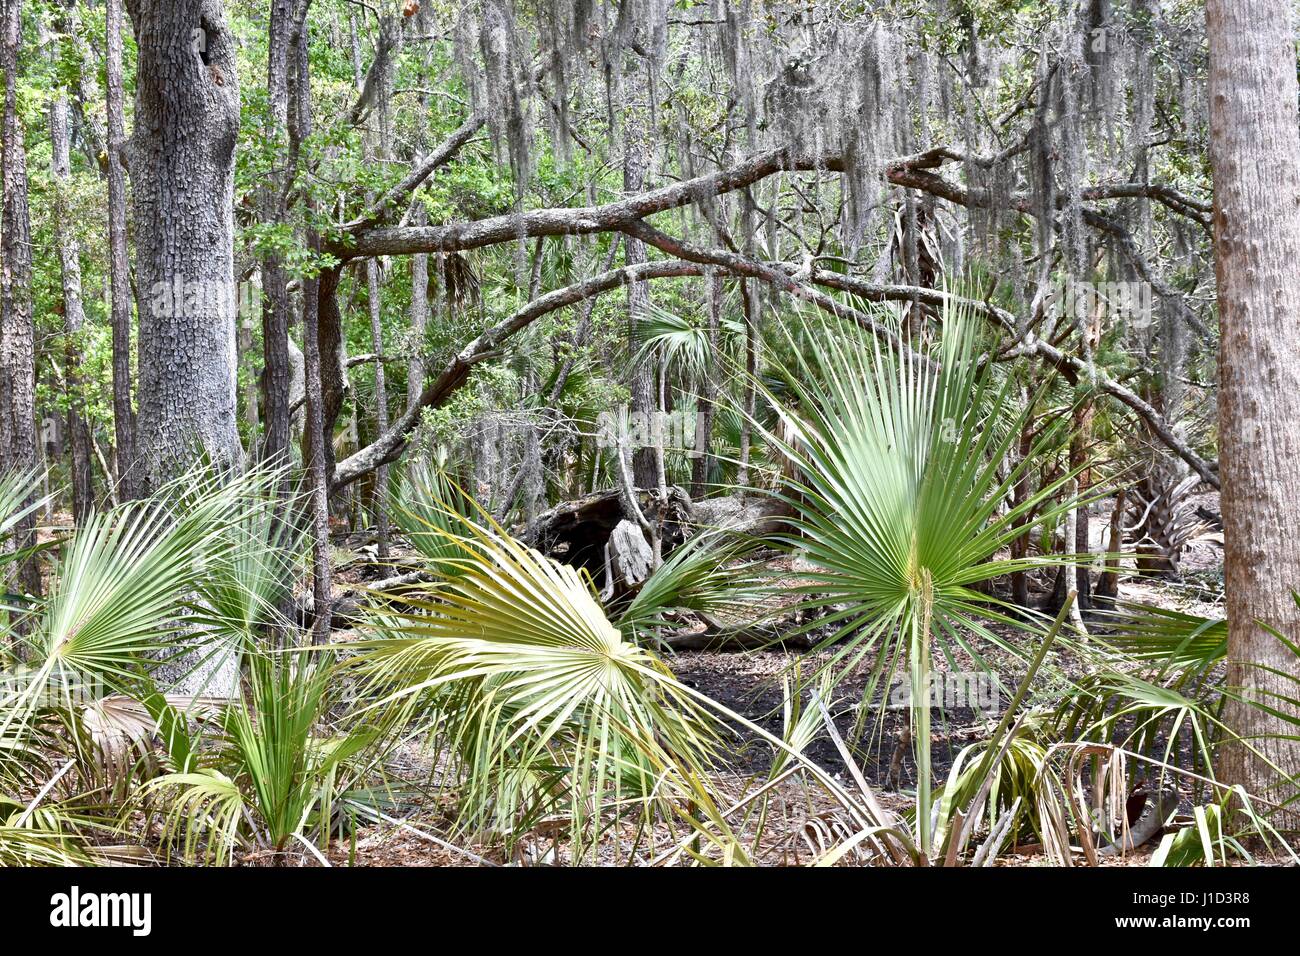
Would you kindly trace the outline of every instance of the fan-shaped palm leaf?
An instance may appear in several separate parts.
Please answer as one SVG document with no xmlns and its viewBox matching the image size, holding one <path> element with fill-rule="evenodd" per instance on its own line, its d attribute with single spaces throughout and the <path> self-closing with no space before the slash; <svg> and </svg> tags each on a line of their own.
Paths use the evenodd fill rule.
<svg viewBox="0 0 1300 956">
<path fill-rule="evenodd" d="M 977 588 L 1000 576 L 1069 558 L 1010 559 L 1000 553 L 1037 521 L 1051 522 L 1077 503 L 1058 496 L 1074 476 L 1067 474 L 1012 505 L 1010 492 L 1035 459 L 1013 460 L 1011 444 L 1029 410 L 1012 405 L 1009 385 L 996 386 L 987 365 L 977 361 L 972 323 L 963 313 L 947 311 L 941 343 L 934 357 L 890 353 L 855 329 L 827 322 L 785 372 L 791 399 L 768 398 L 784 425 L 765 436 L 796 468 L 782 496 L 794 511 L 788 545 L 802 550 L 810 562 L 805 607 L 830 611 L 820 622 L 836 624 L 826 643 L 843 640 L 830 665 L 847 668 L 871 658 L 878 678 L 905 662 L 911 677 L 914 730 L 921 781 L 918 812 L 919 844 L 928 852 L 929 674 L 934 643 L 952 660 L 951 645 L 961 645 L 978 661 L 982 658 L 967 636 L 974 634 L 1021 655 L 1027 652 L 998 636 L 987 624 L 1027 627 L 1022 617 L 1007 614 L 1002 603 Z"/>
<path fill-rule="evenodd" d="M 435 601 L 407 600 L 408 611 L 387 611 L 371 625 L 381 636 L 351 647 L 362 652 L 357 664 L 380 709 L 400 704 L 427 716 L 436 741 L 458 759 L 466 781 L 465 814 L 469 823 L 491 823 L 508 831 L 542 813 L 563 811 L 572 822 L 576 857 L 582 856 L 605 821 L 605 812 L 631 802 L 645 811 L 685 790 L 680 780 L 706 766 L 714 755 L 718 729 L 652 653 L 626 640 L 603 613 L 589 580 L 515 541 L 495 526 L 471 526 L 460 573 L 437 590 Z"/>
</svg>

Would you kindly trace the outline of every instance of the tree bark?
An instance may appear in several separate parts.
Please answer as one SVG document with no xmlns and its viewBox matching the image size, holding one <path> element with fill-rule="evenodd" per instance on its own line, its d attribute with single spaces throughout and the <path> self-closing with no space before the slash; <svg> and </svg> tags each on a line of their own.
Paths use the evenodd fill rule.
<svg viewBox="0 0 1300 956">
<path fill-rule="evenodd" d="M 1214 238 L 1221 336 L 1219 355 L 1219 422 L 1228 622 L 1228 681 L 1246 700 L 1228 700 L 1223 719 L 1264 758 L 1241 742 L 1231 743 L 1220 753 L 1218 771 L 1224 781 L 1262 796 L 1275 797 L 1280 775 L 1267 762 L 1291 777 L 1300 772 L 1300 742 L 1273 735 L 1296 733 L 1295 727 L 1251 704 L 1252 699 L 1294 714 L 1300 659 L 1264 628 L 1272 628 L 1293 641 L 1300 640 L 1300 611 L 1291 593 L 1300 586 L 1300 329 L 1300 129 L 1291 11 L 1285 0 L 1207 0 L 1206 11 L 1209 57 L 1210 155 L 1214 186 Z"/>
<path fill-rule="evenodd" d="M 376 355 L 374 393 L 376 434 L 384 434 L 389 428 L 387 388 L 385 374 L 381 299 L 382 293 L 378 261 L 370 258 L 367 263 L 368 306 L 372 346 Z M 381 465 L 376 471 L 372 502 L 377 538 L 377 556 L 380 561 L 388 561 L 389 553 L 388 491 L 389 482 L 387 465 Z"/>
<path fill-rule="evenodd" d="M 236 294 L 233 265 L 233 214 L 234 150 L 239 126 L 239 100 L 235 37 L 226 26 L 222 0 L 129 0 L 138 46 L 135 127 L 130 149 L 139 296 L 139 451 L 146 489 L 154 489 L 205 459 L 218 471 L 238 471 L 242 466 L 242 451 L 236 427 Z"/>
<path fill-rule="evenodd" d="M 719 271 L 712 271 L 707 274 L 707 292 L 709 299 L 707 328 L 708 354 L 709 360 L 702 372 L 698 399 L 696 433 L 690 492 L 693 501 L 702 499 L 707 492 L 711 461 L 711 435 L 716 412 L 718 385 L 715 373 L 715 364 L 719 358 L 720 323 L 723 301 L 723 274 Z"/>
<path fill-rule="evenodd" d="M 65 194 L 71 180 L 68 96 L 61 89 L 50 102 L 51 170 L 55 181 L 54 220 L 55 243 L 59 248 L 64 313 L 65 349 L 65 390 L 68 403 L 68 426 L 70 437 L 74 521 L 80 526 L 93 508 L 92 466 L 89 428 L 82 409 L 84 403 L 80 378 L 81 350 L 79 338 L 86 319 L 83 303 L 79 243 L 70 223 Z"/>
<path fill-rule="evenodd" d="M 149 494 L 202 462 L 222 475 L 242 469 L 243 455 L 236 424 L 237 393 L 236 302 L 233 262 L 233 159 L 239 121 L 239 101 L 235 38 L 226 25 L 221 0 L 128 0 L 138 49 L 135 124 L 129 147 L 137 257 L 140 385 L 137 433 L 141 491 Z M 159 674 L 180 692 L 232 696 L 237 687 L 237 656 L 231 648 L 214 652 L 196 651 L 162 667 Z"/>
<path fill-rule="evenodd" d="M 3 125 L 0 130 L 2 205 L 0 212 L 0 472 L 32 473 L 37 465 L 35 414 L 35 369 L 34 332 L 31 296 L 32 262 L 24 131 L 17 109 L 17 88 L 22 37 L 20 0 L 3 0 L 3 36 L 0 40 L 0 71 L 4 79 Z M 34 556 L 19 567 L 19 585 L 30 594 L 39 595 L 41 590 L 40 568 Z M 21 548 L 35 544 L 35 516 L 29 513 L 15 528 L 14 544 Z"/>
<path fill-rule="evenodd" d="M 112 344 L 112 383 L 114 418 L 117 500 L 126 501 L 139 497 L 141 478 L 137 465 L 136 418 L 132 397 L 132 336 L 131 297 L 126 222 L 126 149 L 123 90 L 122 0 L 106 0 L 106 83 L 108 222 Z"/>
<path fill-rule="evenodd" d="M 310 522 L 313 544 L 313 603 L 317 612 L 312 624 L 312 643 L 319 645 L 329 641 L 331 626 L 332 589 L 330 559 L 327 455 L 332 445 L 325 432 L 325 399 L 322 393 L 322 357 L 320 333 L 322 275 L 308 275 L 303 281 L 303 326 L 306 406 L 305 442 Z M 312 109 L 309 70 L 306 7 L 295 35 L 292 55 L 295 73 L 294 93 L 297 134 L 301 142 L 311 135 Z M 311 220 L 315 211 L 314 200 L 308 195 L 305 200 L 308 219 L 307 239 L 309 251 L 317 255 L 320 250 L 320 238 Z M 337 280 L 337 270 L 323 274 Z"/>
<path fill-rule="evenodd" d="M 289 346 L 289 331 L 292 306 L 287 287 L 287 275 L 280 257 L 275 251 L 269 251 L 263 256 L 261 266 L 263 291 L 262 320 L 264 361 L 261 384 L 264 413 L 264 427 L 260 459 L 266 463 L 282 464 L 288 461 L 291 441 L 290 398 L 292 375 Z M 298 21 L 296 9 L 299 0 L 272 0 L 269 17 L 267 82 L 268 96 L 267 134 L 272 142 L 285 144 L 285 160 L 273 170 L 259 195 L 260 217 L 265 224 L 284 224 L 287 193 L 297 160 L 297 142 L 289 141 L 289 75 L 292 34 Z"/>
<path fill-rule="evenodd" d="M 647 126 L 648 92 L 644 70 L 634 62 L 623 89 L 625 99 L 622 119 L 623 185 L 625 195 L 632 197 L 644 190 L 651 145 Z M 631 412 L 645 422 L 655 413 L 653 366 L 648 356 L 637 360 L 639 330 L 650 304 L 649 285 L 642 281 L 633 281 L 627 287 L 628 342 L 632 364 L 630 372 Z M 637 488 L 645 489 L 657 486 L 658 467 L 655 448 L 647 446 L 632 449 L 632 480 Z M 625 240 L 625 266 L 636 267 L 647 261 L 644 242 L 630 236 Z"/>
</svg>

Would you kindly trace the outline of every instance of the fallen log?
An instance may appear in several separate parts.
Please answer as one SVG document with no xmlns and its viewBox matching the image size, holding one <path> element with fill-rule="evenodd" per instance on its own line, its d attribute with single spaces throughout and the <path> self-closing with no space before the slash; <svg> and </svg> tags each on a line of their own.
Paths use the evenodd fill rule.
<svg viewBox="0 0 1300 956">
<path fill-rule="evenodd" d="M 561 503 L 537 516 L 522 535 L 528 545 L 561 562 L 586 569 L 596 578 L 604 574 L 606 548 L 616 528 L 626 518 L 619 490 L 607 490 Z M 684 540 L 692 521 L 692 504 L 686 493 L 677 486 L 669 490 L 667 509 L 663 517 L 663 554 L 667 554 Z M 656 524 L 660 519 L 658 496 L 650 491 L 637 490 L 638 503 L 647 520 Z"/>
<path fill-rule="evenodd" d="M 692 533 L 714 530 L 749 536 L 761 536 L 771 534 L 781 529 L 790 513 L 790 507 L 784 502 L 768 495 L 735 495 L 703 499 L 692 503 Z"/>
</svg>

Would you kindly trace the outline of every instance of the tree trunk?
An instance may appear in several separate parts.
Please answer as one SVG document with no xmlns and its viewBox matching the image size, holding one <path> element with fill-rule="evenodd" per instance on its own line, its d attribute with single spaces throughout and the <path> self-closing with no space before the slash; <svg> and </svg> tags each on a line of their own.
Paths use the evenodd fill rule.
<svg viewBox="0 0 1300 956">
<path fill-rule="evenodd" d="M 233 267 L 233 195 L 234 149 L 240 120 L 235 38 L 226 25 L 221 0 L 129 0 L 138 46 L 135 128 L 130 148 L 139 291 L 139 451 L 146 488 L 154 489 L 205 459 L 220 472 L 242 468 L 242 451 L 236 427 L 236 295 Z"/>
<path fill-rule="evenodd" d="M 131 293 L 127 242 L 125 174 L 126 161 L 122 63 L 122 0 L 106 0 L 106 71 L 108 219 L 112 344 L 112 383 L 114 416 L 117 500 L 124 501 L 139 497 L 141 478 L 137 464 L 136 417 L 132 399 L 132 340 Z"/>
<path fill-rule="evenodd" d="M 419 401 L 419 397 L 423 389 L 426 367 L 423 352 L 425 345 L 426 332 L 431 310 L 428 295 L 428 255 L 418 254 L 411 257 L 412 293 L 410 310 L 411 328 L 410 338 L 411 350 L 407 368 L 407 388 L 406 405 L 413 408 Z M 421 222 L 423 217 L 417 213 L 416 221 Z"/>
<path fill-rule="evenodd" d="M 306 409 L 305 442 L 310 514 L 313 543 L 313 603 L 317 612 L 312 627 L 312 642 L 319 645 L 329 641 L 331 626 L 332 589 L 330 561 L 328 486 L 329 468 L 327 458 L 331 445 L 325 433 L 326 412 L 322 384 L 322 357 L 320 333 L 322 275 L 309 275 L 303 281 L 303 325 Z M 301 142 L 311 135 L 312 110 L 309 74 L 307 23 L 305 13 L 295 36 L 292 56 L 295 69 L 294 97 L 297 134 Z M 309 250 L 315 255 L 320 251 L 320 237 L 310 223 L 314 211 L 314 200 L 308 195 L 305 201 L 309 222 L 307 238 Z M 337 281 L 337 270 L 323 274 Z M 333 285 L 329 296 L 333 299 Z"/>
<path fill-rule="evenodd" d="M 4 79 L 3 125 L 0 134 L 2 146 L 2 209 L 0 213 L 0 472 L 32 472 L 37 466 L 35 415 L 35 376 L 34 333 L 31 294 L 32 266 L 27 177 L 23 126 L 17 111 L 17 87 L 22 36 L 20 0 L 4 0 L 3 37 L 0 46 L 0 70 Z M 19 570 L 19 585 L 30 594 L 39 595 L 41 588 L 40 570 L 35 556 L 23 562 Z M 14 545 L 27 548 L 35 543 L 35 516 L 30 514 L 17 524 Z"/>
<path fill-rule="evenodd" d="M 756 388 L 758 341 L 758 305 L 756 293 L 750 281 L 743 278 L 740 282 L 740 294 L 744 324 L 745 377 L 742 387 L 742 408 L 739 459 L 736 482 L 743 494 L 748 492 L 751 482 L 751 466 L 752 425 L 756 404 Z"/>
<path fill-rule="evenodd" d="M 135 126 L 129 149 L 137 257 L 140 385 L 137 445 L 142 491 L 151 492 L 203 462 L 221 474 L 242 469 L 242 450 L 236 426 L 236 301 L 233 265 L 233 158 L 240 115 L 235 40 L 226 25 L 221 0 L 128 0 L 138 48 Z M 160 675 L 180 692 L 232 695 L 237 683 L 237 655 L 197 651 L 163 667 Z"/>
<path fill-rule="evenodd" d="M 625 195 L 632 196 L 644 190 L 651 146 L 648 125 L 648 92 L 644 67 L 631 57 L 632 64 L 625 79 L 622 127 L 623 149 L 623 186 Z M 648 358 L 633 363 L 630 375 L 631 413 L 647 424 L 655 410 L 654 368 Z M 628 341 L 633 357 L 637 353 L 639 329 L 650 304 L 649 284 L 645 282 L 630 282 L 627 287 Z M 648 445 L 632 449 L 632 481 L 637 488 L 646 489 L 656 487 L 658 469 L 655 449 Z M 625 241 L 625 265 L 632 266 L 647 262 L 645 243 L 629 236 Z"/>
<path fill-rule="evenodd" d="M 68 426 L 71 442 L 71 469 L 74 519 L 79 526 L 93 509 L 92 467 L 89 426 L 81 410 L 84 404 L 79 370 L 81 359 L 80 334 L 85 321 L 83 302 L 79 243 L 71 228 L 64 192 L 71 183 L 68 97 L 60 90 L 50 103 L 51 167 L 56 186 L 54 206 L 54 231 L 60 257 L 66 343 L 65 350 L 65 387 L 68 403 Z"/>
<path fill-rule="evenodd" d="M 382 291 L 378 261 L 372 257 L 367 262 L 368 307 L 370 322 L 372 348 L 377 357 L 374 363 L 375 389 L 374 397 L 376 434 L 381 435 L 387 431 L 389 422 L 388 416 L 386 379 L 385 375 L 381 301 Z M 372 501 L 377 537 L 377 556 L 380 561 L 387 561 L 389 556 L 388 490 L 389 482 L 387 464 L 376 469 L 374 493 Z"/>
<path fill-rule="evenodd" d="M 1221 336 L 1219 356 L 1219 426 L 1229 643 L 1228 683 L 1244 696 L 1293 713 L 1300 660 L 1264 628 L 1273 628 L 1292 641 L 1300 640 L 1300 611 L 1291 593 L 1300 586 L 1300 329 L 1300 148 L 1294 42 L 1289 5 L 1285 0 L 1207 0 L 1206 16 L 1209 50 L 1210 155 L 1214 184 L 1214 238 Z M 1229 700 L 1224 713 L 1226 724 L 1287 775 L 1300 774 L 1300 742 L 1271 735 L 1295 734 L 1296 728 L 1247 701 Z M 1224 747 L 1217 766 L 1222 779 L 1261 796 L 1277 797 L 1278 773 L 1240 742 Z"/>
<path fill-rule="evenodd" d="M 267 251 L 261 262 L 263 294 L 262 319 L 264 360 L 261 385 L 264 411 L 264 431 L 260 457 L 263 462 L 280 464 L 288 461 L 291 437 L 290 394 L 292 377 L 289 344 L 291 304 L 283 262 L 275 251 Z M 286 213 L 286 195 L 297 161 L 297 142 L 290 143 L 288 136 L 290 46 L 297 21 L 295 0 L 272 0 L 269 17 L 267 82 L 268 96 L 267 134 L 271 142 L 284 145 L 286 157 L 272 173 L 259 196 L 260 218 L 267 224 L 283 223 Z"/>
<path fill-rule="evenodd" d="M 702 372 L 697 410 L 696 438 L 690 492 L 693 501 L 703 498 L 707 492 L 711 461 L 710 453 L 712 429 L 715 416 L 718 387 L 713 364 L 718 361 L 720 322 L 723 299 L 723 278 L 721 272 L 713 272 L 708 275 L 709 306 L 707 331 L 709 360 Z"/>
</svg>

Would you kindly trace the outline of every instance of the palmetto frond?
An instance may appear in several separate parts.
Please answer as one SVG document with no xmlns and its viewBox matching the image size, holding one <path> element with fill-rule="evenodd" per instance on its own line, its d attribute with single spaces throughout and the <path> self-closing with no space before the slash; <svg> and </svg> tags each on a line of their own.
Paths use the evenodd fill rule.
<svg viewBox="0 0 1300 956">
<path fill-rule="evenodd" d="M 1035 456 L 1016 461 L 1010 446 L 1028 409 L 1014 405 L 1007 385 L 998 386 L 975 355 L 972 325 L 961 312 L 947 314 L 943 339 L 934 356 L 894 355 L 853 329 L 827 322 L 822 336 L 807 339 L 804 356 L 785 372 L 791 398 L 769 400 L 786 427 L 768 432 L 768 439 L 794 463 L 796 473 L 782 495 L 794 511 L 787 543 L 808 558 L 807 606 L 832 610 L 826 621 L 837 624 L 830 640 L 849 639 L 838 655 L 856 662 L 872 652 L 892 660 L 890 644 L 926 620 L 946 650 L 952 641 L 979 657 L 965 635 L 972 633 L 1006 646 L 986 624 L 1022 625 L 984 587 L 1002 575 L 1070 560 L 1067 556 L 1012 559 L 1000 553 L 1032 524 L 1053 522 L 1075 503 L 1056 499 L 1071 481 L 1068 473 L 1012 506 L 1010 493 Z"/>
<path fill-rule="evenodd" d="M 426 717 L 437 744 L 457 760 L 466 782 L 464 810 L 467 820 L 509 831 L 545 813 L 562 812 L 572 821 L 577 857 L 586 851 L 607 810 L 621 809 L 628 802 L 646 812 L 660 800 L 673 800 L 684 788 L 682 780 L 706 766 L 713 757 L 718 728 L 652 653 L 631 642 L 606 617 L 588 580 L 572 567 L 560 565 L 514 540 L 494 526 L 471 526 L 459 574 L 440 586 L 433 601 L 406 600 L 408 610 L 387 610 L 371 624 L 379 636 L 361 644 L 358 667 L 379 708 L 405 707 Z"/>
</svg>

